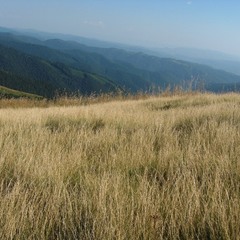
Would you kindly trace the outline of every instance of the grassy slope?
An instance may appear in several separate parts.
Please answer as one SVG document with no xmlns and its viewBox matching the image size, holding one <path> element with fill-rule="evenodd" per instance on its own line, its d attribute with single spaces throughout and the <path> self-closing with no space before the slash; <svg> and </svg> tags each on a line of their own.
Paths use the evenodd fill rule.
<svg viewBox="0 0 240 240">
<path fill-rule="evenodd" d="M 12 89 L 1 86 L 0 87 L 0 97 L 9 98 L 22 98 L 37 99 L 41 99 L 44 97 L 37 95 L 28 93 L 19 91 Z"/>
<path fill-rule="evenodd" d="M 240 170 L 239 165 L 240 147 L 240 113 L 239 109 L 240 95 L 234 94 L 217 95 L 201 94 L 156 98 L 136 101 L 112 102 L 87 106 L 19 109 L 0 109 L 0 144 L 1 148 L 0 167 L 0 239 L 6 239 L 144 239 L 238 239 L 240 235 Z"/>
</svg>

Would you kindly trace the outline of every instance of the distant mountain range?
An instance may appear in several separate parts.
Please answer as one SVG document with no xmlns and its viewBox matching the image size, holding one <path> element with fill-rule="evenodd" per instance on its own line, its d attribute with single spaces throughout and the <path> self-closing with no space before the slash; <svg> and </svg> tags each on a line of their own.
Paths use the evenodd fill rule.
<svg viewBox="0 0 240 240">
<path fill-rule="evenodd" d="M 166 57 L 184 60 L 187 61 L 208 65 L 214 68 L 224 70 L 235 74 L 240 75 L 240 57 L 239 57 L 224 53 L 210 50 L 195 49 L 189 48 L 162 48 L 160 49 L 156 49 L 151 53 L 153 54 L 160 57 Z"/>
<path fill-rule="evenodd" d="M 155 87 L 165 88 L 169 85 L 171 86 L 182 85 L 186 87 L 189 83 L 194 88 L 202 87 L 204 84 L 205 90 L 216 91 L 238 90 L 240 87 L 240 76 L 221 70 L 215 69 L 209 66 L 176 59 L 169 51 L 169 57 L 161 57 L 160 51 L 153 52 L 147 49 L 105 42 L 84 38 L 72 36 L 55 34 L 47 34 L 39 32 L 29 31 L 20 31 L 0 28 L 0 85 L 17 90 L 39 95 L 50 98 L 57 93 L 66 92 L 72 93 L 76 92 L 86 95 L 93 93 L 106 92 L 113 92 L 118 90 L 131 92 L 146 91 Z M 238 60 L 224 55 L 218 60 L 210 57 L 206 63 L 213 61 L 233 61 L 236 65 Z M 188 53 L 189 58 L 193 55 Z"/>
</svg>

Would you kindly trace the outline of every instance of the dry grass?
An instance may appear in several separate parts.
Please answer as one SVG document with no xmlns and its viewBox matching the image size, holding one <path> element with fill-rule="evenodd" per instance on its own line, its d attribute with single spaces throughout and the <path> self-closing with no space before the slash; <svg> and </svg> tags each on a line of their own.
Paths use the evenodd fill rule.
<svg viewBox="0 0 240 240">
<path fill-rule="evenodd" d="M 163 97 L 152 97 L 142 100 L 115 101 L 85 106 L 36 108 L 0 109 L 0 239 L 209 239 L 240 239 L 240 95 L 234 94 L 217 95 L 209 94 L 187 95 Z"/>
</svg>

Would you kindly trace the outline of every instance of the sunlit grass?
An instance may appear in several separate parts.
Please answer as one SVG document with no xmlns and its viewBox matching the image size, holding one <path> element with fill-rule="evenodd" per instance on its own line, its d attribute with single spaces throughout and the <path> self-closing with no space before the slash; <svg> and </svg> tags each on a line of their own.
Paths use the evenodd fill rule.
<svg viewBox="0 0 240 240">
<path fill-rule="evenodd" d="M 39 105 L 18 108 L 16 102 L 13 108 L 0 109 L 0 239 L 240 239 L 240 161 L 240 95 L 236 94 L 184 94 L 163 97 L 147 97 L 135 99 L 119 99 L 91 104 L 66 104 L 50 104 L 46 108 Z"/>
</svg>

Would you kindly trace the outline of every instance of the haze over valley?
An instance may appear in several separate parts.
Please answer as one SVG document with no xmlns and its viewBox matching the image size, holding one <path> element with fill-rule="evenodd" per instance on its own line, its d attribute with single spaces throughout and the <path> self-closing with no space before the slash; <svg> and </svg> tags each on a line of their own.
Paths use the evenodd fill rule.
<svg viewBox="0 0 240 240">
<path fill-rule="evenodd" d="M 163 90 L 170 86 L 172 88 L 176 86 L 187 88 L 191 85 L 193 89 L 205 90 L 219 92 L 238 90 L 240 85 L 240 77 L 238 74 L 238 59 L 230 55 L 224 54 L 217 52 L 194 49 L 159 49 L 155 50 L 146 48 L 101 41 L 71 35 L 53 34 L 34 31 L 26 32 L 23 30 L 17 30 L 1 28 L 0 35 L 0 85 L 16 90 L 39 95 L 43 97 L 51 98 L 62 92 L 69 93 L 79 93 L 84 95 L 88 95 L 93 93 L 122 91 L 124 92 L 135 93 L 141 91 L 147 91 L 159 88 Z"/>
</svg>

